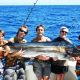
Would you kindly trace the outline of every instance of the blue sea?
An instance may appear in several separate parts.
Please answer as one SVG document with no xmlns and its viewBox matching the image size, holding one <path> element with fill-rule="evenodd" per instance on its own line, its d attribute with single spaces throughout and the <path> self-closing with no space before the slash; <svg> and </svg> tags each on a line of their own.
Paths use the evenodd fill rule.
<svg viewBox="0 0 80 80">
<path fill-rule="evenodd" d="M 25 20 L 28 16 L 29 13 L 30 14 L 30 15 L 28 19 L 26 23 L 26 26 L 27 24 L 29 28 L 29 32 L 27 36 L 25 37 L 29 43 L 36 35 L 36 33 L 35 29 L 37 25 L 42 24 L 45 26 L 45 34 L 43 35 L 50 37 L 52 39 L 53 39 L 59 35 L 59 30 L 62 24 L 63 25 L 67 25 L 70 31 L 68 34 L 68 36 L 67 36 L 75 45 L 80 44 L 80 42 L 79 42 L 77 37 L 78 37 L 79 34 L 80 36 L 80 6 L 78 5 L 36 5 L 33 9 L 33 11 L 31 12 L 31 8 L 34 6 L 32 5 L 28 5 L 24 6 L 0 6 L 0 29 L 3 29 L 5 31 L 6 35 L 5 34 L 5 39 L 7 39 L 7 40 L 16 35 L 16 33 L 18 29 L 22 24 L 23 26 L 23 24 Z M 31 14 L 30 13 L 30 11 L 31 13 Z"/>
</svg>

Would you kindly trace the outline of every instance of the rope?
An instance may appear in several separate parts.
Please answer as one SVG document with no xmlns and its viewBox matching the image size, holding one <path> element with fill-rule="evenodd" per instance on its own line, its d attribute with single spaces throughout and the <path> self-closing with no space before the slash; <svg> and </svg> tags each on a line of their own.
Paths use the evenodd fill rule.
<svg viewBox="0 0 80 80">
<path fill-rule="evenodd" d="M 36 1 L 30 11 L 23 23 L 23 25 L 25 25 L 31 14 L 34 8 L 38 1 L 39 0 L 36 0 Z"/>
</svg>

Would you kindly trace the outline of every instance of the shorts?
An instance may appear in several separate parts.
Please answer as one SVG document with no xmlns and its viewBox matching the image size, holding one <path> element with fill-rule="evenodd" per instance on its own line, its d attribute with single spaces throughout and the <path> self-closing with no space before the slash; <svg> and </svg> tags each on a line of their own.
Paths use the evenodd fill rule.
<svg viewBox="0 0 80 80">
<path fill-rule="evenodd" d="M 57 66 L 51 65 L 51 72 L 57 74 L 59 74 L 63 73 L 68 72 L 68 66 Z"/>
<path fill-rule="evenodd" d="M 80 70 L 80 66 L 76 66 L 76 70 Z"/>
<path fill-rule="evenodd" d="M 51 63 L 51 72 L 56 74 L 60 74 L 63 73 L 68 72 L 68 66 L 63 66 L 64 62 L 65 61 L 53 61 L 55 62 Z M 63 65 L 60 65 L 61 64 Z"/>
<path fill-rule="evenodd" d="M 33 68 L 34 72 L 38 78 L 45 76 L 50 76 L 51 70 L 51 65 L 49 61 L 44 61 L 35 59 L 33 62 Z"/>
</svg>

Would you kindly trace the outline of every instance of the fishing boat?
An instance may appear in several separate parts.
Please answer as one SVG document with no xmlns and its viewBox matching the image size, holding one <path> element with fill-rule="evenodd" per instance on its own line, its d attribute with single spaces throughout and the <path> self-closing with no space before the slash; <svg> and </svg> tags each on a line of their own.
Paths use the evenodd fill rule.
<svg viewBox="0 0 80 80">
<path fill-rule="evenodd" d="M 76 61 L 68 61 L 69 69 L 67 73 L 65 75 L 65 79 L 63 80 L 78 80 L 76 73 L 75 74 Z M 37 80 L 37 78 L 34 72 L 33 71 L 33 66 L 31 65 L 27 66 L 26 67 L 26 71 L 25 69 L 26 73 L 26 80 L 33 80 L 31 79 L 36 80 Z M 51 73 L 50 76 L 50 80 L 56 80 L 55 74 Z M 31 76 L 32 76 L 32 77 L 31 78 Z"/>
</svg>

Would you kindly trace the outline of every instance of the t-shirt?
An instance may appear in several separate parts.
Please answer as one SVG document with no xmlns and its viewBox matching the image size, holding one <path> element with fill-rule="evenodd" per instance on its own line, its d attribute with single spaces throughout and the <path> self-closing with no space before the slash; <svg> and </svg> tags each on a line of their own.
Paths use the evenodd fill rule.
<svg viewBox="0 0 80 80">
<path fill-rule="evenodd" d="M 64 39 L 60 37 L 58 37 L 54 39 L 53 42 L 60 42 L 58 43 L 64 42 L 69 44 L 73 44 L 72 43 L 68 38 Z M 58 61 L 53 61 L 53 64 L 57 66 L 64 66 L 64 64 L 68 65 L 67 64 L 66 60 L 56 60 Z"/>
<path fill-rule="evenodd" d="M 55 38 L 53 41 L 56 42 L 63 42 L 71 44 L 73 43 L 67 38 L 64 39 L 60 37 Z"/>
</svg>

